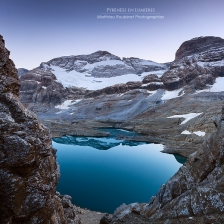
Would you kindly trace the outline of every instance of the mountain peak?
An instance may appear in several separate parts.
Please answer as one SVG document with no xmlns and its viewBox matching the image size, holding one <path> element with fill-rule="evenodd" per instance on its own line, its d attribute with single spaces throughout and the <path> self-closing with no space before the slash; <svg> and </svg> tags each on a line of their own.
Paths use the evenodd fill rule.
<svg viewBox="0 0 224 224">
<path fill-rule="evenodd" d="M 205 51 L 209 50 L 210 48 L 219 47 L 224 47 L 224 39 L 220 38 L 221 37 L 207 36 L 200 36 L 202 37 L 197 37 L 187 41 L 181 44 L 180 48 L 178 49 L 176 53 L 175 60 L 179 60 L 184 57 L 193 55 L 194 54 L 198 54 Z"/>
</svg>

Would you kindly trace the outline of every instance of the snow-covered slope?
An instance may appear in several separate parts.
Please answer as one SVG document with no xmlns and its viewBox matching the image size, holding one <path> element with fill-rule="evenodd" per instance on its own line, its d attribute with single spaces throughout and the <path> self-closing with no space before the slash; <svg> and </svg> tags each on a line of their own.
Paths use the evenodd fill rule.
<svg viewBox="0 0 224 224">
<path fill-rule="evenodd" d="M 60 82 L 64 87 L 68 87 L 75 86 L 81 88 L 85 88 L 91 90 L 96 90 L 104 88 L 108 86 L 112 86 L 116 84 L 120 84 L 125 83 L 132 81 L 142 81 L 142 79 L 147 75 L 151 73 L 147 73 L 146 72 L 139 76 L 135 74 L 128 74 L 120 75 L 119 77 L 115 76 L 115 77 L 100 78 L 91 76 L 86 73 L 76 72 L 78 71 L 73 70 L 69 72 L 67 71 L 63 68 L 56 66 L 50 66 L 51 71 L 57 78 L 58 82 Z M 157 74 L 161 76 L 166 70 L 162 70 L 157 72 L 152 73 Z"/>
<path fill-rule="evenodd" d="M 86 88 L 90 90 L 95 90 L 107 87 L 113 85 L 122 83 L 126 83 L 132 81 L 142 81 L 143 78 L 151 73 L 156 74 L 161 77 L 163 73 L 167 71 L 169 67 L 169 64 L 161 64 L 154 62 L 136 58 L 126 58 L 122 59 L 105 51 L 99 51 L 89 55 L 68 56 L 56 58 L 49 61 L 50 62 L 42 63 L 41 62 L 40 69 L 51 71 L 56 77 L 58 81 L 62 83 L 64 87 L 69 87 L 73 86 Z"/>
</svg>

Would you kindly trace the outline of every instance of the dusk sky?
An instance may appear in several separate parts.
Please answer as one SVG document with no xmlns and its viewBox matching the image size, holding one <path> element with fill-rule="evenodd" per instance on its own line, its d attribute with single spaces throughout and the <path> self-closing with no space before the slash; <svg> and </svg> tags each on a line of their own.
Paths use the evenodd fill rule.
<svg viewBox="0 0 224 224">
<path fill-rule="evenodd" d="M 6 46 L 11 52 L 11 58 L 15 63 L 17 68 L 24 68 L 31 69 L 37 67 L 41 62 L 45 62 L 53 58 L 63 56 L 85 54 L 89 54 L 99 50 L 105 50 L 121 57 L 137 57 L 158 62 L 166 62 L 173 61 L 175 56 L 175 52 L 184 41 L 200 36 L 218 36 L 224 38 L 224 31 L 223 27 L 224 17 L 224 0 L 218 0 L 125 0 L 0 0 L 0 33 L 4 38 L 6 42 Z M 146 13 L 130 13 L 130 15 L 155 15 L 164 16 L 164 19 L 97 19 L 97 15 L 105 15 L 107 8 L 155 8 L 154 14 Z M 115 13 L 115 15 L 126 15 L 128 14 Z"/>
</svg>

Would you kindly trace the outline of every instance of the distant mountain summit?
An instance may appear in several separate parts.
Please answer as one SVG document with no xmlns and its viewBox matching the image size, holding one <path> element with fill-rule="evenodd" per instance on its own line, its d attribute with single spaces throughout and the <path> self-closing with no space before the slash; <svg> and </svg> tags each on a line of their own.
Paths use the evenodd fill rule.
<svg viewBox="0 0 224 224">
<path fill-rule="evenodd" d="M 130 58 L 121 58 L 106 51 L 98 51 L 88 55 L 66 56 L 55 58 L 47 62 L 41 63 L 39 67 L 27 72 L 20 69 L 18 69 L 18 73 L 23 74 L 20 78 L 21 83 L 20 98 L 22 102 L 26 105 L 33 103 L 52 105 L 58 104 L 62 103 L 65 99 L 74 99 L 86 96 L 91 96 L 91 91 L 100 90 L 106 88 L 108 88 L 107 93 L 117 92 L 117 89 L 111 90 L 109 87 L 114 85 L 123 84 L 125 89 L 127 89 L 125 86 L 127 82 L 140 82 L 140 88 L 142 79 L 151 73 L 156 74 L 160 77 L 169 67 L 169 63 L 162 64 L 147 60 L 132 57 Z M 129 88 L 136 88 L 135 84 L 128 87 Z M 92 94 L 95 95 L 99 95 L 102 91 Z"/>
<path fill-rule="evenodd" d="M 68 72 L 75 71 L 81 73 L 86 73 L 94 77 L 103 78 L 113 77 L 118 76 L 129 74 L 142 74 L 143 72 L 147 72 L 163 70 L 168 69 L 168 64 L 162 64 L 147 60 L 136 58 L 125 58 L 121 59 L 121 58 L 110 53 L 106 51 L 98 51 L 88 55 L 66 56 L 53 59 L 45 63 L 41 63 L 40 68 L 44 69 L 55 70 L 55 67 L 60 67 Z"/>
<path fill-rule="evenodd" d="M 30 70 L 28 70 L 24 68 L 19 68 L 17 69 L 18 71 L 18 75 L 19 77 L 24 74 L 25 74 Z"/>
</svg>

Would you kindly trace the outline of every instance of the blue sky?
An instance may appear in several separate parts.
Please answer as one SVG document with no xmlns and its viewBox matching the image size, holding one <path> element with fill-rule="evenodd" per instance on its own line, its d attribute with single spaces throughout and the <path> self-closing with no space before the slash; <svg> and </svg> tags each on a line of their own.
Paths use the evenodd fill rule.
<svg viewBox="0 0 224 224">
<path fill-rule="evenodd" d="M 5 39 L 7 48 L 11 51 L 11 58 L 15 63 L 17 68 L 23 67 L 30 69 L 37 67 L 40 63 L 51 59 L 57 57 L 69 55 L 88 54 L 100 50 L 105 50 L 121 57 L 137 57 L 160 62 L 166 62 L 174 60 L 176 50 L 185 41 L 198 36 L 218 36 L 224 38 L 224 31 L 223 27 L 224 15 L 223 11 L 224 7 L 224 0 L 187 0 L 189 1 L 178 0 L 87 0 L 0 0 L 0 33 Z M 131 20 L 105 19 L 103 20 L 97 19 L 97 15 L 101 15 L 106 12 L 106 8 L 155 8 L 157 14 L 165 17 L 163 19 L 152 20 L 140 19 Z"/>
</svg>

